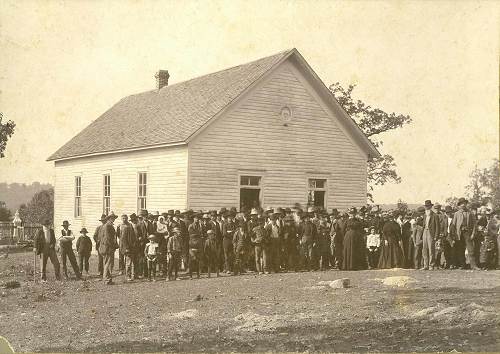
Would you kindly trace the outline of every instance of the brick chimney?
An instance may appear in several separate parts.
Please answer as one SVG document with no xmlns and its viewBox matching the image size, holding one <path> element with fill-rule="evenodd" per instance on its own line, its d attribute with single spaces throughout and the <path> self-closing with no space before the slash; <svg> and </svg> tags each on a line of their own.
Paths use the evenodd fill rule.
<svg viewBox="0 0 500 354">
<path fill-rule="evenodd" d="M 155 75 L 157 85 L 157 89 L 159 90 L 164 87 L 167 86 L 168 86 L 168 81 L 170 76 L 168 71 L 166 70 L 159 70 Z"/>
</svg>

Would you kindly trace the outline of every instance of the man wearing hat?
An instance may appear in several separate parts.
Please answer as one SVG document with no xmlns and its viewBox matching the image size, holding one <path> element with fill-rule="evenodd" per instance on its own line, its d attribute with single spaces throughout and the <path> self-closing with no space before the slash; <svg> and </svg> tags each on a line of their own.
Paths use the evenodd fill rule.
<svg viewBox="0 0 500 354">
<path fill-rule="evenodd" d="M 314 265 L 313 264 L 313 248 L 316 242 L 317 236 L 317 229 L 315 224 L 310 220 L 312 212 L 309 211 L 303 214 L 304 221 L 300 228 L 300 239 L 302 259 L 302 263 L 304 268 L 308 271 L 310 271 Z"/>
<path fill-rule="evenodd" d="M 258 274 L 262 274 L 264 271 L 267 275 L 268 273 L 267 241 L 267 235 L 266 230 L 264 226 L 265 220 L 263 216 L 259 215 L 256 221 L 257 225 L 251 230 L 250 234 L 250 238 L 251 242 L 254 247 L 255 256 L 255 267 Z"/>
<path fill-rule="evenodd" d="M 115 251 L 118 247 L 116 240 L 116 233 L 113 224 L 117 216 L 113 213 L 115 212 L 111 212 L 106 218 L 106 222 L 103 227 L 102 236 L 100 240 L 99 252 L 103 255 L 104 261 L 104 265 L 103 280 L 105 284 L 109 285 L 113 284 L 112 279 L 112 275 L 114 264 L 114 257 Z"/>
<path fill-rule="evenodd" d="M 92 242 L 89 236 L 87 235 L 88 233 L 87 229 L 84 226 L 80 231 L 81 236 L 77 239 L 76 248 L 78 254 L 79 262 L 79 268 L 80 274 L 82 274 L 85 267 L 86 276 L 88 276 L 89 264 L 89 259 L 91 255 L 92 246 Z"/>
<path fill-rule="evenodd" d="M 297 226 L 295 224 L 293 216 L 289 213 L 283 220 L 284 224 L 282 231 L 283 248 L 284 252 L 283 254 L 285 265 L 285 269 L 288 271 L 298 271 L 299 261 L 299 252 L 298 252 L 300 244 L 299 242 Z"/>
<path fill-rule="evenodd" d="M 119 252 L 123 259 L 124 268 L 123 270 L 127 276 L 127 280 L 130 281 L 136 277 L 137 265 L 136 261 L 137 251 L 137 237 L 133 225 L 128 221 L 128 217 L 125 213 L 121 217 L 122 222 L 117 228 L 117 237 L 119 240 Z"/>
<path fill-rule="evenodd" d="M 226 211 L 224 215 L 225 219 L 222 223 L 223 253 L 224 251 L 224 270 L 227 274 L 231 273 L 233 266 L 234 251 L 233 242 L 234 233 L 236 232 L 237 228 L 234 218 L 236 215 L 230 212 Z"/>
<path fill-rule="evenodd" d="M 47 261 L 49 258 L 54 268 L 56 279 L 60 281 L 60 266 L 55 249 L 56 245 L 56 240 L 55 236 L 54 231 L 50 226 L 51 221 L 47 219 L 42 222 L 42 229 L 38 231 L 34 239 L 34 247 L 33 249 L 37 256 L 39 254 L 42 260 L 41 264 L 42 282 L 46 282 L 46 267 Z"/>
<path fill-rule="evenodd" d="M 467 249 L 469 257 L 471 268 L 477 270 L 478 268 L 475 261 L 473 237 L 473 233 L 475 226 L 475 222 L 474 217 L 467 208 L 468 201 L 463 197 L 459 199 L 457 204 L 459 210 L 455 212 L 452 222 L 453 233 L 455 237 L 452 244 L 454 257 L 456 262 L 455 266 L 461 269 L 465 268 L 465 249 Z"/>
<path fill-rule="evenodd" d="M 343 235 L 340 223 L 340 215 L 337 209 L 333 208 L 330 217 L 330 221 L 329 232 L 331 244 L 330 248 L 331 256 L 331 266 L 337 269 L 340 269 L 342 264 L 343 242 Z"/>
<path fill-rule="evenodd" d="M 282 230 L 281 226 L 277 223 L 278 217 L 278 212 L 274 212 L 269 215 L 270 221 L 266 226 L 266 234 L 267 232 L 269 242 L 268 247 L 268 263 L 273 271 L 276 273 L 280 272 L 281 256 L 281 248 Z"/>
<path fill-rule="evenodd" d="M 181 239 L 180 234 L 181 230 L 177 227 L 174 227 L 170 236 L 167 243 L 168 263 L 168 276 L 167 281 L 178 280 L 178 275 L 180 255 L 182 250 Z M 172 273 L 175 275 L 172 278 Z"/>
<path fill-rule="evenodd" d="M 425 270 L 434 269 L 435 265 L 435 243 L 439 236 L 440 228 L 440 224 L 438 216 L 432 211 L 433 204 L 432 204 L 431 200 L 426 200 L 424 204 L 425 211 L 423 217 L 423 244 L 422 251 L 424 264 L 423 269 Z"/>
<path fill-rule="evenodd" d="M 69 279 L 67 271 L 67 258 L 69 259 L 75 275 L 77 279 L 81 279 L 81 275 L 79 269 L 74 252 L 73 251 L 72 243 L 75 238 L 72 232 L 69 228 L 70 224 L 66 219 L 62 224 L 61 235 L 58 240 L 59 241 L 61 260 L 62 258 L 63 271 L 65 278 Z"/>
<path fill-rule="evenodd" d="M 207 238 L 204 245 L 204 252 L 205 258 L 207 265 L 207 275 L 210 279 L 211 273 L 213 270 L 219 278 L 219 266 L 220 252 L 220 248 L 217 242 L 216 237 L 214 230 L 210 229 L 207 232 Z"/>
<path fill-rule="evenodd" d="M 103 259 L 103 255 L 100 254 L 99 251 L 100 240 L 102 235 L 103 226 L 106 222 L 106 215 L 102 214 L 100 219 L 101 225 L 100 225 L 96 228 L 94 233 L 93 238 L 98 256 L 98 269 L 99 277 L 102 278 L 103 274 L 103 266 L 104 264 Z"/>
</svg>

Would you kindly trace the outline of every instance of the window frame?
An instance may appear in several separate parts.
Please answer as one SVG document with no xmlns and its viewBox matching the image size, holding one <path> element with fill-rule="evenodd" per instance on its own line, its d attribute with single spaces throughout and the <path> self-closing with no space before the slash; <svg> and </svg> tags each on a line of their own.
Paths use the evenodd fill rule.
<svg viewBox="0 0 500 354">
<path fill-rule="evenodd" d="M 77 218 L 81 218 L 83 214 L 82 201 L 82 178 L 81 174 L 79 175 L 75 175 L 74 178 L 74 203 L 73 207 L 74 211 L 74 217 Z"/>
<path fill-rule="evenodd" d="M 238 206 L 242 205 L 241 204 L 241 188 L 248 189 L 259 189 L 259 198 L 262 208 L 264 205 L 264 188 L 265 175 L 264 171 L 240 171 L 237 176 L 237 181 L 238 191 L 237 189 L 238 197 Z M 241 177 L 259 177 L 259 185 L 241 185 Z"/>
<path fill-rule="evenodd" d="M 142 209 L 147 209 L 148 195 L 149 188 L 148 187 L 148 183 L 149 179 L 148 172 L 147 170 L 141 170 L 137 172 L 137 191 L 136 196 L 137 194 L 136 203 L 137 210 L 138 214 Z M 145 175 L 145 183 L 141 183 L 141 175 Z M 145 192 L 142 196 L 141 191 L 141 186 L 145 186 Z M 142 207 L 142 205 L 141 201 L 144 201 L 144 207 Z"/>
<path fill-rule="evenodd" d="M 323 207 L 326 211 L 328 207 L 328 178 L 325 176 L 308 176 L 306 179 L 306 203 L 307 207 L 314 206 L 316 205 L 312 204 L 312 206 L 309 202 L 309 198 L 310 192 L 319 191 L 323 191 L 324 193 L 324 203 Z M 310 181 L 312 180 L 323 180 L 325 185 L 321 188 L 317 187 L 310 187 Z"/>
<path fill-rule="evenodd" d="M 108 215 L 111 210 L 111 175 L 110 173 L 106 173 L 102 175 L 103 177 L 102 181 L 103 185 L 103 190 L 102 188 L 103 194 L 103 200 L 102 198 L 103 203 L 102 206 L 103 214 Z M 108 179 L 108 181 L 105 180 Z M 108 184 L 105 183 L 108 182 Z M 108 192 L 108 194 L 105 193 Z"/>
</svg>

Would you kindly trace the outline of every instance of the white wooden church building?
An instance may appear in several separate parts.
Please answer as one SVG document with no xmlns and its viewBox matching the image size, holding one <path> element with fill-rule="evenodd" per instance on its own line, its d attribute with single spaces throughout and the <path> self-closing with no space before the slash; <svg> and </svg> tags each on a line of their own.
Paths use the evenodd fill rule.
<svg viewBox="0 0 500 354">
<path fill-rule="evenodd" d="M 157 73 L 157 89 L 125 97 L 48 158 L 55 163 L 55 226 L 68 219 L 75 229 L 95 226 L 101 214 L 113 210 L 116 214 L 136 212 L 143 208 L 161 213 L 170 209 L 187 209 L 202 210 L 236 206 L 287 207 L 299 202 L 303 205 L 313 204 L 327 208 L 343 208 L 365 204 L 367 188 L 367 161 L 380 154 L 355 123 L 344 111 L 327 88 L 295 48 L 266 58 L 168 86 L 169 72 L 161 70 Z"/>
</svg>

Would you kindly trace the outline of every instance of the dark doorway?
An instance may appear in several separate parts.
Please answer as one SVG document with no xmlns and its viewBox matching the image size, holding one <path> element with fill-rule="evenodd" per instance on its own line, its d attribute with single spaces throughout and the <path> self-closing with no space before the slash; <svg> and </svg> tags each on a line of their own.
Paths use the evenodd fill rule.
<svg viewBox="0 0 500 354">
<path fill-rule="evenodd" d="M 325 206 L 325 191 L 311 190 L 308 195 L 308 206 L 312 206 L 322 208 L 326 207 Z"/>
<path fill-rule="evenodd" d="M 254 189 L 246 188 L 240 188 L 240 209 L 244 207 L 248 208 L 248 209 L 260 207 L 260 189 L 258 189 L 252 188 Z"/>
</svg>

